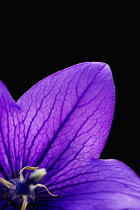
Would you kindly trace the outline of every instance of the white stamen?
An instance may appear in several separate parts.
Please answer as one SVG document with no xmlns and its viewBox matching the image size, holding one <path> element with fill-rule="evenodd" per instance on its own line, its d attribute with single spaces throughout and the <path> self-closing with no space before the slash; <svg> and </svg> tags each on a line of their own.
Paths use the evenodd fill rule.
<svg viewBox="0 0 140 210">
<path fill-rule="evenodd" d="M 19 173 L 20 175 L 20 181 L 23 182 L 25 181 L 23 174 L 23 170 L 27 169 L 30 170 L 37 170 L 39 167 L 40 166 L 36 167 L 25 166 Z"/>
<path fill-rule="evenodd" d="M 50 192 L 46 186 L 41 184 L 37 184 L 37 187 L 44 187 L 48 193 L 52 196 L 57 196 L 59 195 L 55 195 L 51 193 Z"/>
<path fill-rule="evenodd" d="M 0 177 L 0 183 L 1 183 L 8 188 L 12 188 L 11 187 L 13 184 L 8 181 L 7 181 L 4 179 Z"/>
<path fill-rule="evenodd" d="M 23 200 L 23 204 L 22 205 L 21 210 L 26 210 L 26 208 L 28 204 L 27 200 L 28 196 L 26 195 L 22 195 Z"/>
<path fill-rule="evenodd" d="M 26 208 L 28 204 L 27 200 L 28 196 L 26 195 L 22 195 L 23 200 L 23 204 L 22 205 L 21 210 L 26 210 Z"/>
<path fill-rule="evenodd" d="M 29 179 L 35 179 L 37 183 L 38 182 L 47 174 L 47 173 L 45 168 L 41 168 L 43 169 L 34 170 L 36 171 L 30 173 Z"/>
<path fill-rule="evenodd" d="M 38 186 L 36 185 L 30 184 L 32 185 L 29 185 L 30 190 L 31 192 L 35 190 Z"/>
<path fill-rule="evenodd" d="M 25 181 L 24 177 L 21 171 L 20 176 L 20 181 L 23 182 Z"/>
</svg>

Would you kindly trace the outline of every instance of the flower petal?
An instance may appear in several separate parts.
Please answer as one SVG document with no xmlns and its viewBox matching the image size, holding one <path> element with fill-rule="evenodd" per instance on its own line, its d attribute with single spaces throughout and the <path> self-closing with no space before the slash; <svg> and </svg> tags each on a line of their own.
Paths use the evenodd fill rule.
<svg viewBox="0 0 140 210">
<path fill-rule="evenodd" d="M 15 103 L 10 94 L 8 90 L 2 82 L 0 80 L 0 177 L 2 177 L 8 180 L 10 178 L 15 176 L 16 174 L 16 167 L 18 164 L 19 156 L 21 155 L 17 154 L 16 147 L 18 147 L 18 139 L 20 138 L 19 125 L 19 116 L 17 116 L 17 112 L 20 116 L 20 109 L 16 103 Z"/>
<path fill-rule="evenodd" d="M 45 209 L 50 210 L 54 209 L 75 210 L 115 210 L 134 209 L 132 210 L 140 209 L 140 179 L 128 166 L 121 162 L 116 160 L 107 160 L 93 159 L 85 164 L 80 162 L 72 168 L 64 172 L 58 174 L 46 185 L 52 193 L 58 195 L 58 197 L 50 197 L 43 191 L 38 192 L 38 209 Z"/>
<path fill-rule="evenodd" d="M 90 157 L 98 158 L 102 150 L 109 132 L 113 116 L 114 109 L 115 93 L 112 75 L 109 67 L 106 63 L 90 62 L 78 64 L 56 73 L 37 83 L 20 98 L 17 103 L 21 108 L 23 116 L 25 128 L 25 134 L 23 156 L 24 161 L 23 166 L 27 165 L 45 167 L 49 170 L 55 167 L 58 171 L 58 167 L 63 167 L 72 161 L 76 159 L 80 161 Z"/>
</svg>

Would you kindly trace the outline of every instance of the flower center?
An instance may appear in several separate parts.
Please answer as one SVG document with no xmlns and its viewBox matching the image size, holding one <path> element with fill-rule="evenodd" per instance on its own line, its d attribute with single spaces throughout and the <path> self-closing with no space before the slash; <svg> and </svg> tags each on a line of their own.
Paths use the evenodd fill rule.
<svg viewBox="0 0 140 210">
<path fill-rule="evenodd" d="M 7 187 L 6 189 L 5 197 L 7 197 L 8 201 L 10 200 L 12 204 L 16 205 L 17 206 L 21 206 L 21 210 L 26 210 L 28 203 L 31 203 L 35 201 L 35 195 L 34 190 L 38 187 L 44 187 L 48 193 L 52 196 L 58 196 L 56 195 L 51 194 L 48 189 L 45 185 L 39 184 L 37 183 L 47 174 L 46 169 L 38 169 L 38 167 L 34 167 L 26 166 L 20 172 L 20 177 L 15 179 L 10 179 L 12 180 L 7 181 L 2 178 L 0 178 L 0 183 L 1 183 Z M 31 172 L 27 180 L 24 179 L 23 172 L 24 169 L 33 170 L 33 172 Z"/>
<path fill-rule="evenodd" d="M 16 186 L 16 195 L 29 195 L 30 194 L 30 190 L 27 184 L 22 182 L 19 182 Z"/>
</svg>

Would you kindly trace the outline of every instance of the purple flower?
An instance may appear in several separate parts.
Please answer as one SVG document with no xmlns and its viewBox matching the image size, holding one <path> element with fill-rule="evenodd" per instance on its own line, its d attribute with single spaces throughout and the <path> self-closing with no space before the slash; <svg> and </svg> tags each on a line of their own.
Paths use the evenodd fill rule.
<svg viewBox="0 0 140 210">
<path fill-rule="evenodd" d="M 130 168 L 120 161 L 114 160 L 104 160 L 98 159 L 107 139 L 112 121 L 114 111 L 115 95 L 115 90 L 111 72 L 109 67 L 106 63 L 90 62 L 78 64 L 56 73 L 46 78 L 39 82 L 30 89 L 16 102 L 13 100 L 4 84 L 0 80 L 0 209 L 7 210 L 25 209 L 68 210 L 113 210 L 140 209 L 140 179 Z"/>
</svg>

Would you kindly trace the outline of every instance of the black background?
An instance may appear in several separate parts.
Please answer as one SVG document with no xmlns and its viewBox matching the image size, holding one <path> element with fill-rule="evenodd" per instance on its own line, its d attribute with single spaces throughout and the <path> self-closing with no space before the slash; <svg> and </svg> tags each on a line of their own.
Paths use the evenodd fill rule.
<svg viewBox="0 0 140 210">
<path fill-rule="evenodd" d="M 139 29 L 137 6 L 134 2 L 128 1 L 119 1 L 111 3 L 94 2 L 78 3 L 74 4 L 67 2 L 62 4 L 53 2 L 49 4 L 16 5 L 7 5 L 2 8 L 3 13 L 2 17 L 1 34 L 1 54 L 0 79 L 5 83 L 14 99 L 16 100 L 35 83 L 52 73 L 63 69 L 77 63 L 88 61 L 101 61 L 109 64 L 112 70 L 113 75 L 116 88 L 116 107 L 114 119 L 111 131 L 108 140 L 100 158 L 107 159 L 107 158 L 120 160 L 130 166 L 140 177 L 139 159 L 139 143 L 140 139 L 139 134 L 139 56 L 139 36 L 138 27 Z"/>
</svg>

